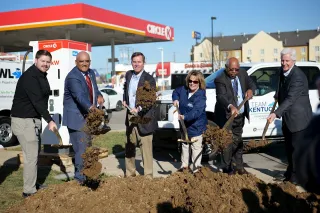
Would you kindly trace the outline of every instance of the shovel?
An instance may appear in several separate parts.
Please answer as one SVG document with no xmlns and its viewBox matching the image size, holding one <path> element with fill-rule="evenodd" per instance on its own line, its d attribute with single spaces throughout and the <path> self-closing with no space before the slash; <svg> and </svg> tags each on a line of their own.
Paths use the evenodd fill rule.
<svg viewBox="0 0 320 213">
<path fill-rule="evenodd" d="M 266 133 L 268 129 L 270 123 L 267 119 L 267 121 L 264 128 L 262 136 L 262 139 L 258 140 L 260 141 L 251 140 L 244 146 L 244 150 L 246 153 L 251 152 L 257 152 L 261 151 L 258 149 L 261 148 L 269 144 L 269 143 L 265 138 Z M 271 110 L 270 114 L 273 113 L 277 104 L 277 100 L 276 99 Z"/>
<path fill-rule="evenodd" d="M 268 129 L 270 123 L 267 119 L 267 121 L 264 128 L 262 136 L 262 141 L 266 141 L 265 137 L 267 129 Z M 277 100 L 276 99 L 271 110 L 270 114 L 272 114 L 274 111 L 277 104 Z"/>
<path fill-rule="evenodd" d="M 223 127 L 223 129 L 228 129 L 229 127 L 232 123 L 237 114 L 235 112 L 228 120 Z M 240 110 L 246 102 L 247 100 L 248 102 L 248 97 L 245 97 L 245 98 L 240 104 L 237 108 L 238 111 L 240 111 Z"/>
<path fill-rule="evenodd" d="M 126 104 L 126 108 L 135 116 L 133 117 L 131 117 L 130 122 L 137 124 L 137 123 L 144 124 L 145 124 L 151 121 L 151 118 L 146 117 L 142 117 L 137 114 L 138 113 L 131 112 L 132 109 L 128 106 Z"/>
<path fill-rule="evenodd" d="M 64 148 L 72 146 L 70 145 L 64 145 L 62 139 L 62 138 L 59 132 L 55 127 L 54 130 L 55 131 L 53 131 L 57 137 L 59 141 L 59 144 L 51 144 L 51 147 L 60 148 Z"/>
<path fill-rule="evenodd" d="M 183 136 L 185 137 L 181 137 L 185 139 L 180 139 L 176 140 L 179 142 L 192 143 L 193 143 L 197 141 L 197 140 L 192 139 L 190 140 L 188 136 L 186 127 L 184 121 L 185 120 L 179 120 L 179 122 L 182 128 Z M 176 111 L 179 113 L 177 114 L 181 114 L 179 109 L 177 105 L 176 107 Z"/>
<path fill-rule="evenodd" d="M 100 130 L 101 134 L 105 134 L 107 132 L 111 130 L 111 129 L 107 124 L 108 120 L 105 118 L 107 117 L 104 113 L 104 118 L 99 127 L 97 128 Z M 106 113 L 105 109 L 104 111 L 101 104 L 99 107 L 99 110 L 101 110 L 105 113 Z"/>
</svg>

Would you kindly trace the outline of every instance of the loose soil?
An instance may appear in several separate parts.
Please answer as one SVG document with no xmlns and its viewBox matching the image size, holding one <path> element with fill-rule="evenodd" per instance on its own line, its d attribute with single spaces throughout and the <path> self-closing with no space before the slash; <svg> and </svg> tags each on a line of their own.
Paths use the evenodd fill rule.
<svg viewBox="0 0 320 213">
<path fill-rule="evenodd" d="M 99 161 L 99 159 L 100 149 L 96 147 L 88 147 L 85 152 L 82 155 L 84 166 L 82 172 L 89 180 L 96 180 L 98 179 L 101 172 L 102 166 L 102 165 Z"/>
<path fill-rule="evenodd" d="M 86 118 L 86 122 L 85 126 L 83 130 L 89 135 L 98 135 L 106 133 L 104 128 L 100 128 L 102 127 L 102 123 L 107 124 L 109 121 L 105 119 L 105 113 L 103 110 L 99 109 L 92 110 L 94 111 L 89 112 Z"/>
<path fill-rule="evenodd" d="M 146 109 L 150 109 L 152 107 L 156 104 L 157 95 L 156 92 L 156 88 L 152 87 L 148 81 L 145 81 L 143 86 L 138 87 L 136 94 L 137 99 L 136 102 L 138 107 L 139 105 L 142 109 L 142 110 Z M 134 116 L 130 118 L 130 122 L 135 123 L 146 124 L 150 122 L 152 118 L 148 117 L 143 116 L 145 115 L 139 116 L 141 115 L 137 116 Z"/>
<path fill-rule="evenodd" d="M 193 174 L 185 172 L 181 173 L 175 173 L 165 178 L 157 178 L 152 180 L 142 176 L 126 178 L 113 177 L 107 178 L 101 182 L 98 188 L 94 190 L 85 186 L 80 186 L 74 181 L 56 185 L 52 185 L 45 189 L 26 199 L 23 203 L 9 209 L 8 212 L 44 212 L 48 213 L 55 212 L 67 213 L 86 212 L 94 213 L 109 212 L 115 213 L 132 212 L 142 213 L 175 212 L 191 212 L 195 213 L 212 212 L 272 212 L 276 213 L 297 212 L 302 212 L 306 213 L 319 211 L 319 196 L 308 193 L 298 193 L 294 185 L 288 183 L 276 185 L 277 184 L 268 185 L 251 175 L 234 175 L 230 176 L 222 173 L 214 173 L 208 168 L 203 168 L 197 173 Z"/>
<path fill-rule="evenodd" d="M 217 126 L 215 126 L 207 125 L 207 130 L 204 132 L 203 137 L 204 142 L 211 145 L 215 151 L 222 152 L 231 142 L 232 144 L 232 132 L 227 130 L 223 128 L 221 129 Z"/>
<path fill-rule="evenodd" d="M 269 141 L 265 139 L 266 140 L 262 140 L 262 139 L 258 141 L 256 141 L 252 139 L 252 140 L 249 141 L 249 142 L 244 145 L 244 152 L 248 153 L 249 152 L 260 152 L 264 149 L 268 147 L 270 144 L 270 142 Z"/>
<path fill-rule="evenodd" d="M 143 108 L 150 108 L 155 105 L 157 97 L 156 90 L 156 88 L 152 87 L 148 81 L 145 81 L 143 86 L 139 87 L 138 88 L 136 93 L 137 101 L 136 100 L 137 106 L 141 106 Z"/>
</svg>

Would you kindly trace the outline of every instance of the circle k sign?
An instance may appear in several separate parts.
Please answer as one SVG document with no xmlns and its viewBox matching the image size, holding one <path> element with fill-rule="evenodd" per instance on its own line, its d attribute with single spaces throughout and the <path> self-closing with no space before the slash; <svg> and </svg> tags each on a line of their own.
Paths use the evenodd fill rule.
<svg viewBox="0 0 320 213">
<path fill-rule="evenodd" d="M 152 25 L 153 24 L 148 24 L 147 27 L 147 32 L 151 34 L 160 36 L 166 38 L 167 40 L 171 40 L 172 38 L 172 31 L 170 27 L 168 26 L 165 27 Z"/>
</svg>

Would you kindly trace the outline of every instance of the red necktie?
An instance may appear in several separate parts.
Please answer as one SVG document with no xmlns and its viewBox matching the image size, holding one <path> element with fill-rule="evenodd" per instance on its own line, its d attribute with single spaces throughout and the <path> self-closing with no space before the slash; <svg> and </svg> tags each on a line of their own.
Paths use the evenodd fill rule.
<svg viewBox="0 0 320 213">
<path fill-rule="evenodd" d="M 89 91 L 90 99 L 92 105 L 93 103 L 93 91 L 92 84 L 90 78 L 88 74 L 84 75 L 86 76 L 86 81 Z"/>
</svg>

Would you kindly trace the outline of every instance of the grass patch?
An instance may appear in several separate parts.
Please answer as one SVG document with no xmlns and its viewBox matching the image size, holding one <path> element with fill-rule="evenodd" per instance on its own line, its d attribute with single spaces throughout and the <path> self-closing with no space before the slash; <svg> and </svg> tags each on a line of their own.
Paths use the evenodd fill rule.
<svg viewBox="0 0 320 213">
<path fill-rule="evenodd" d="M 124 151 L 124 149 L 126 141 L 126 136 L 124 131 L 120 132 L 109 132 L 103 135 L 100 135 L 94 138 L 93 141 L 93 145 L 98 147 L 107 148 L 109 152 L 107 153 L 112 154 L 117 153 L 123 151 Z"/>
<path fill-rule="evenodd" d="M 10 206 L 23 202 L 22 194 L 23 190 L 23 170 L 24 169 L 9 165 L 11 166 L 4 166 L 0 167 L 0 212 L 3 212 Z M 42 167 L 38 169 L 38 177 L 37 181 L 42 184 L 46 184 L 47 185 L 63 183 L 65 180 L 60 180 L 54 179 L 54 175 L 60 174 L 59 172 L 53 171 L 48 167 Z"/>
</svg>

